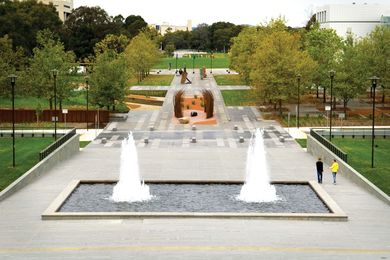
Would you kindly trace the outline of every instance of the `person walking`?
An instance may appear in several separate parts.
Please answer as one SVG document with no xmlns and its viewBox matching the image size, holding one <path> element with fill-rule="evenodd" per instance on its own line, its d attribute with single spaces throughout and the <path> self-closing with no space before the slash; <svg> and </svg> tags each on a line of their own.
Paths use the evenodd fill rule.
<svg viewBox="0 0 390 260">
<path fill-rule="evenodd" d="M 336 159 L 334 159 L 332 164 L 330 168 L 333 176 L 333 184 L 336 184 L 336 176 L 339 168 L 339 164 L 337 163 Z"/>
<path fill-rule="evenodd" d="M 322 163 L 321 158 L 318 158 L 318 161 L 316 163 L 317 175 L 318 183 L 322 183 L 322 179 L 323 167 L 323 161 Z"/>
</svg>

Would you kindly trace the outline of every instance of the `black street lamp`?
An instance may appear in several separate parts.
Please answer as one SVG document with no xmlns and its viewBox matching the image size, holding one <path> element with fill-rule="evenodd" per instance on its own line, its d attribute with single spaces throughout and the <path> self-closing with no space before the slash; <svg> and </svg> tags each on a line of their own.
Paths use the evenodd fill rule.
<svg viewBox="0 0 390 260">
<path fill-rule="evenodd" d="M 333 108 L 333 82 L 335 74 L 335 72 L 336 71 L 332 70 L 330 72 L 329 70 L 330 78 L 330 110 L 330 129 L 329 134 L 330 134 L 329 138 L 331 142 L 332 136 L 332 126 Z"/>
<path fill-rule="evenodd" d="M 195 59 L 196 56 L 194 54 L 193 59 L 193 75 L 195 73 L 194 69 Z"/>
<path fill-rule="evenodd" d="M 12 129 L 13 145 L 12 144 L 13 150 L 13 167 L 15 167 L 15 109 L 14 105 L 15 93 L 15 85 L 17 76 L 13 74 L 12 73 L 9 77 L 11 81 L 12 93 L 12 125 L 13 125 Z"/>
<path fill-rule="evenodd" d="M 54 117 L 55 133 L 55 141 L 57 138 L 57 105 L 57 94 L 56 83 L 58 72 L 58 70 L 57 69 L 53 69 L 52 72 L 54 80 Z"/>
<path fill-rule="evenodd" d="M 374 133 L 375 125 L 375 90 L 377 86 L 377 83 L 379 79 L 379 77 L 374 76 L 370 78 L 372 82 L 373 97 L 373 101 L 372 120 L 372 137 L 371 135 L 372 141 L 372 154 L 371 163 L 371 167 L 374 168 L 374 147 L 375 131 Z"/>
<path fill-rule="evenodd" d="M 177 68 L 178 60 L 178 54 L 176 54 L 176 69 L 175 74 L 179 73 L 178 72 L 178 68 L 177 70 L 178 66 Z"/>
<path fill-rule="evenodd" d="M 210 74 L 212 74 L 213 62 L 213 55 L 212 51 L 210 56 L 211 62 L 211 67 Z"/>
<path fill-rule="evenodd" d="M 89 88 L 89 77 L 87 76 L 85 77 L 86 83 L 86 120 L 87 132 L 89 128 L 88 125 L 89 121 L 88 120 L 89 113 L 88 108 L 89 108 L 88 106 L 89 98 L 88 94 Z"/>
<path fill-rule="evenodd" d="M 299 111 L 300 112 L 299 108 L 300 102 L 300 86 L 301 76 L 299 73 L 297 76 L 298 90 L 297 95 L 298 93 L 297 106 L 297 127 L 298 129 L 300 125 L 299 122 L 299 113 L 300 115 Z"/>
</svg>

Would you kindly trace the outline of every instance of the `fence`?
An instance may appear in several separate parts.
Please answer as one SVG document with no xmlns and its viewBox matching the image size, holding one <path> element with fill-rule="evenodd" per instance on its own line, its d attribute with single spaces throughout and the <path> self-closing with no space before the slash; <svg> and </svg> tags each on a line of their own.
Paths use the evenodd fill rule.
<svg viewBox="0 0 390 260">
<path fill-rule="evenodd" d="M 347 153 L 344 152 L 340 149 L 335 146 L 320 134 L 316 132 L 318 130 L 311 129 L 310 131 L 310 135 L 318 141 L 333 153 L 339 157 L 341 159 L 346 162 L 347 162 Z"/>
<path fill-rule="evenodd" d="M 97 119 L 97 115 L 99 112 L 99 123 L 105 124 L 109 122 L 109 110 L 89 110 L 87 115 L 87 110 L 68 110 L 68 114 L 63 114 L 61 110 L 57 110 L 58 122 L 65 122 L 65 117 L 67 122 L 84 122 L 89 122 L 94 123 Z M 15 123 L 37 122 L 37 115 L 36 110 L 32 109 L 15 109 Z M 12 109 L 0 109 L 0 123 L 12 122 Z M 54 110 L 43 110 L 42 114 L 38 117 L 40 121 L 52 122 L 52 118 L 55 114 Z"/>
<path fill-rule="evenodd" d="M 67 141 L 76 134 L 76 130 L 74 127 L 73 129 L 63 136 L 61 137 L 55 142 L 39 153 L 39 159 L 40 161 L 47 157 L 49 155 L 59 147 Z"/>
<path fill-rule="evenodd" d="M 15 136 L 18 137 L 54 137 L 54 128 L 50 127 L 38 127 L 40 128 L 25 127 L 17 126 L 15 130 Z M 13 133 L 12 127 L 1 127 L 0 130 L 0 137 L 12 137 Z M 57 136 L 61 136 L 66 134 L 68 131 L 72 129 L 73 128 L 64 128 L 62 127 L 57 129 Z"/>
<path fill-rule="evenodd" d="M 344 129 L 338 128 L 333 128 L 332 131 L 332 138 L 335 137 L 342 137 L 340 138 L 348 137 L 355 138 L 359 137 L 364 138 L 368 137 L 371 138 L 372 134 L 372 128 L 342 128 Z M 385 138 L 383 139 L 390 137 L 390 128 L 375 128 L 374 130 L 374 134 L 375 138 Z M 315 131 L 322 136 L 329 136 L 329 129 L 316 129 Z"/>
</svg>

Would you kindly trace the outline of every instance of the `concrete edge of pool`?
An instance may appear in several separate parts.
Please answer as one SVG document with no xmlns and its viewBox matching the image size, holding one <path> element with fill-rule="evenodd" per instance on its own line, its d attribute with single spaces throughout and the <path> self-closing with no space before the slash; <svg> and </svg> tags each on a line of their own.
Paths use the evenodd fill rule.
<svg viewBox="0 0 390 260">
<path fill-rule="evenodd" d="M 42 220 L 95 219 L 115 219 L 138 218 L 229 218 L 262 219 L 281 219 L 310 220 L 343 221 L 347 221 L 348 217 L 344 212 L 323 188 L 316 181 L 273 181 L 272 184 L 298 184 L 309 185 L 317 195 L 328 208 L 331 213 L 256 213 L 214 212 L 60 212 L 58 211 L 74 190 L 80 184 L 116 183 L 118 180 L 73 180 L 68 185 L 47 208 L 41 216 Z M 244 182 L 234 181 L 212 181 L 194 180 L 190 181 L 166 180 L 153 180 L 151 181 L 144 181 L 148 183 L 163 184 L 173 183 L 174 184 L 241 184 Z"/>
</svg>

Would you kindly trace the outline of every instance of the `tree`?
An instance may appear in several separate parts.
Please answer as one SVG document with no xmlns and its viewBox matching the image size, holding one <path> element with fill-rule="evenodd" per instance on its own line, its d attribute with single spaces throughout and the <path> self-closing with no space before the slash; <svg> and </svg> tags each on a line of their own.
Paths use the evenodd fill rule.
<svg viewBox="0 0 390 260">
<path fill-rule="evenodd" d="M 337 63 L 335 67 L 336 72 L 334 88 L 334 96 L 342 99 L 343 103 L 344 112 L 345 116 L 347 115 L 346 111 L 348 102 L 355 97 L 364 90 L 364 68 L 360 66 L 358 51 L 356 46 L 355 41 L 352 35 L 348 34 L 346 38 L 342 43 L 342 50 L 339 54 L 337 59 Z M 334 102 L 334 107 L 336 105 Z"/>
<path fill-rule="evenodd" d="M 26 58 L 25 58 L 23 49 L 20 47 L 18 47 L 15 52 L 12 47 L 12 40 L 6 35 L 0 38 L 0 96 L 5 96 L 10 94 L 10 83 L 8 77 L 9 75 L 18 71 L 24 70 L 25 62 Z"/>
<path fill-rule="evenodd" d="M 191 33 L 191 41 L 190 39 L 192 49 L 202 50 L 206 50 L 208 49 L 210 45 L 209 26 L 206 24 L 199 24 Z"/>
<path fill-rule="evenodd" d="M 310 55 L 318 64 L 318 68 L 314 75 L 313 81 L 317 88 L 317 99 L 318 97 L 318 90 L 319 86 L 323 86 L 324 96 L 323 94 L 324 104 L 326 101 L 326 89 L 329 85 L 329 71 L 335 68 L 337 54 L 340 50 L 342 45 L 341 43 L 341 39 L 336 33 L 333 29 L 321 29 L 317 23 L 315 27 L 310 31 L 306 35 L 306 49 Z"/>
<path fill-rule="evenodd" d="M 301 50 L 299 34 L 292 34 L 286 31 L 276 31 L 265 36 L 257 46 L 255 51 L 251 58 L 253 69 L 250 74 L 251 81 L 254 87 L 260 96 L 271 101 L 275 106 L 279 104 L 279 113 L 282 114 L 282 102 L 292 97 L 297 97 L 296 82 L 296 78 L 297 74 L 301 74 L 303 83 L 311 79 L 311 76 L 317 64 L 311 58 L 307 52 Z"/>
<path fill-rule="evenodd" d="M 37 33 L 37 40 L 38 46 L 33 51 L 34 55 L 30 60 L 30 66 L 27 72 L 28 80 L 25 92 L 33 96 L 40 98 L 46 98 L 49 102 L 51 109 L 54 95 L 53 86 L 53 69 L 58 69 L 57 84 L 57 98 L 61 109 L 62 101 L 71 95 L 72 87 L 70 83 L 69 73 L 75 62 L 75 57 L 73 52 L 65 51 L 64 46 L 54 35 L 50 30 L 44 30 Z"/>
<path fill-rule="evenodd" d="M 126 18 L 124 23 L 124 27 L 126 34 L 130 39 L 134 37 L 140 32 L 144 29 L 147 28 L 147 24 L 143 18 L 141 16 L 137 15 L 131 15 Z"/>
<path fill-rule="evenodd" d="M 62 38 L 68 50 L 73 50 L 79 59 L 83 59 L 93 55 L 93 49 L 96 44 L 97 43 L 104 39 L 107 34 L 116 34 L 115 27 L 116 29 L 115 23 L 111 22 L 111 18 L 104 10 L 99 7 L 89 7 L 81 6 L 73 11 L 64 24 L 64 29 L 62 34 Z"/>
<path fill-rule="evenodd" d="M 218 23 L 213 23 L 209 28 L 210 43 L 210 47 L 208 47 L 212 50 L 220 51 L 224 51 L 224 52 L 230 49 L 230 45 L 231 45 L 230 39 L 237 36 L 240 32 L 242 28 L 242 26 L 238 26 L 228 22 L 216 22 Z"/>
<path fill-rule="evenodd" d="M 374 75 L 380 77 L 380 84 L 382 87 L 382 102 L 385 102 L 385 90 L 390 88 L 390 64 L 389 60 L 390 54 L 390 27 L 386 26 L 377 26 L 368 36 L 358 43 L 358 53 L 361 58 L 361 65 L 364 69 L 363 75 L 365 76 L 366 80 Z"/>
<path fill-rule="evenodd" d="M 157 63 L 160 57 L 160 53 L 155 43 L 142 32 L 132 39 L 130 43 L 127 47 L 125 51 L 125 57 L 127 61 L 128 67 L 133 77 L 137 77 L 138 81 L 142 81 L 154 64 Z"/>
<path fill-rule="evenodd" d="M 178 31 L 174 32 L 169 32 L 165 34 L 162 41 L 164 46 L 167 46 L 168 44 L 172 44 L 174 45 L 176 49 L 190 49 L 191 47 L 191 32 L 185 31 Z"/>
<path fill-rule="evenodd" d="M 48 29 L 54 32 L 59 32 L 61 28 L 62 23 L 55 8 L 52 3 L 48 4 L 44 4 L 35 0 L 18 1 L 0 0 L 0 37 L 7 35 L 12 40 L 13 48 L 22 47 L 25 51 L 27 55 L 31 55 L 33 50 L 36 46 L 36 36 L 37 32 L 44 29 Z"/>
<path fill-rule="evenodd" d="M 125 96 L 125 90 L 128 77 L 126 70 L 126 62 L 123 54 L 118 54 L 112 50 L 107 50 L 97 56 L 90 78 L 90 87 L 91 103 L 109 109 L 115 110 L 115 105 L 123 101 Z"/>
<path fill-rule="evenodd" d="M 123 52 L 126 48 L 130 41 L 130 40 L 127 36 L 123 35 L 118 35 L 108 34 L 102 41 L 98 42 L 95 46 L 94 51 L 96 55 L 99 54 L 103 53 L 106 51 L 111 50 L 117 53 L 118 54 Z"/>
</svg>

